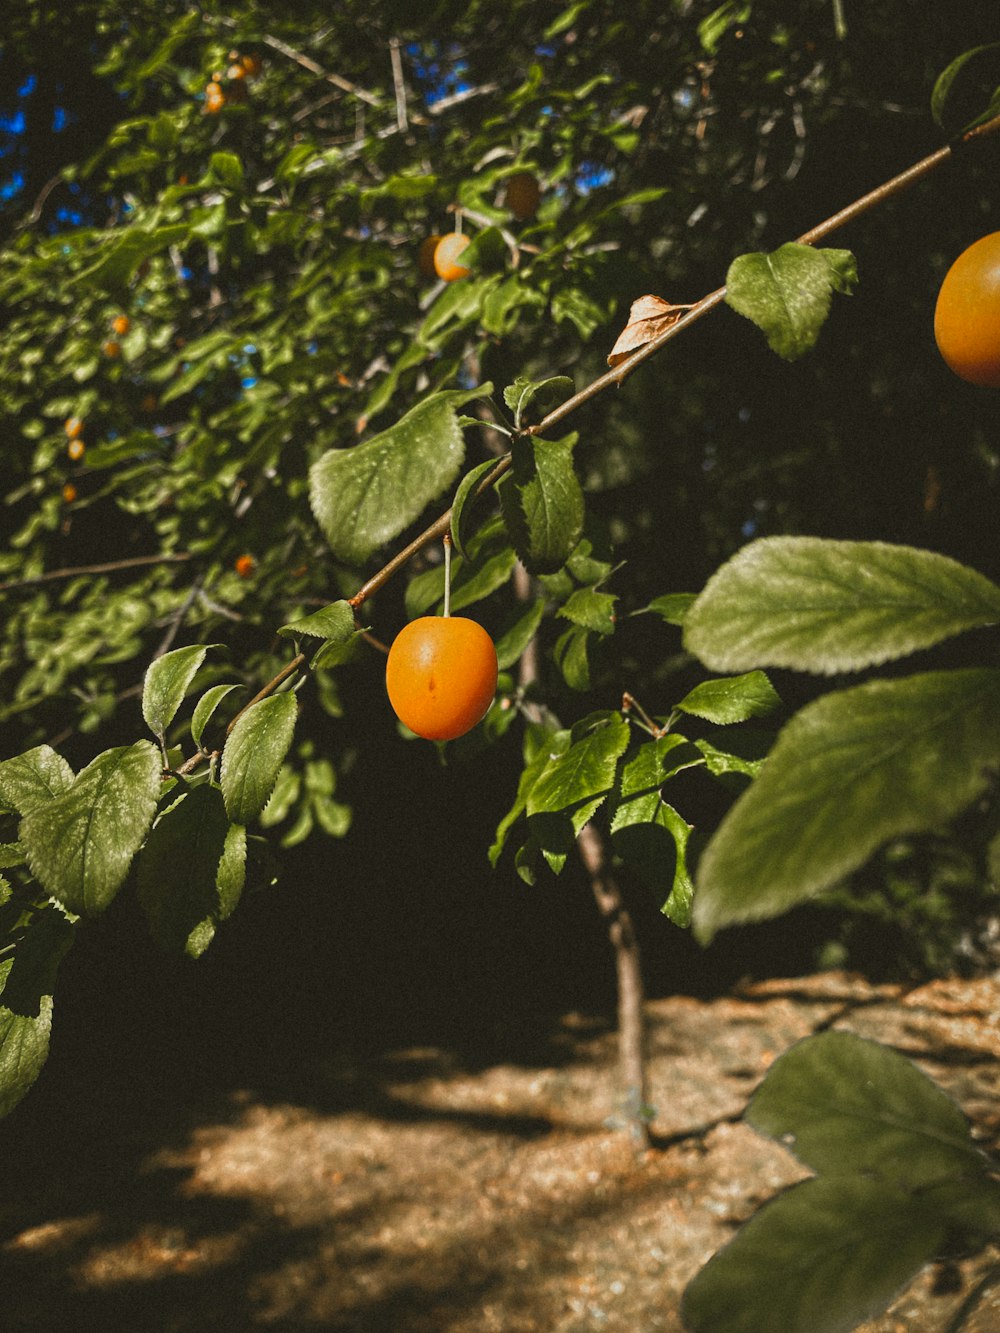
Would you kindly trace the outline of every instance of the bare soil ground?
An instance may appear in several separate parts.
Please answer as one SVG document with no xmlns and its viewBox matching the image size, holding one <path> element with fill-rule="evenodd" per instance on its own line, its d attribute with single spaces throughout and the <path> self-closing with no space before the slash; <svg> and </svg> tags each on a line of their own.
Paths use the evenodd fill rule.
<svg viewBox="0 0 1000 1333">
<path fill-rule="evenodd" d="M 403 1049 L 366 1060 L 320 1059 L 287 1096 L 248 1086 L 181 1103 L 165 1098 L 157 1114 L 102 1124 L 96 1108 L 37 1102 L 48 1117 L 48 1155 L 7 1142 L 0 1200 L 0 1328 L 63 1333 L 93 1329 L 185 1333 L 215 1328 L 377 1333 L 680 1333 L 680 1293 L 702 1264 L 764 1200 L 802 1174 L 792 1157 L 739 1120 L 750 1093 L 775 1057 L 800 1038 L 829 1025 L 884 1040 L 915 1060 L 961 1103 L 987 1146 L 1000 1140 L 1000 981 L 938 982 L 907 992 L 834 972 L 759 984 L 716 1000 L 671 997 L 649 1004 L 655 1148 L 638 1161 L 615 1120 L 615 1038 L 606 1027 L 570 1014 L 557 1025 L 547 1064 L 466 1066 L 454 1053 L 434 1047 Z M 941 1333 L 995 1254 L 929 1268 L 866 1333 Z M 1000 1331 L 1000 1290 L 993 1288 L 966 1326 L 968 1333 Z M 51 1146 L 62 1128 L 75 1147 L 62 1159 Z M 89 1147 L 78 1150 L 82 1124 Z"/>
</svg>

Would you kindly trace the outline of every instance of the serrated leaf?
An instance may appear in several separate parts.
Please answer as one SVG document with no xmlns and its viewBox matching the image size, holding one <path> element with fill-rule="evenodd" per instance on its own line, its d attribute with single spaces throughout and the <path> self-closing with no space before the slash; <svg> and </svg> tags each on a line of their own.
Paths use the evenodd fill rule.
<svg viewBox="0 0 1000 1333">
<path fill-rule="evenodd" d="M 948 557 L 926 550 L 880 542 L 852 542 L 803 537 L 772 537 L 750 543 L 715 573 L 685 618 L 684 646 L 712 669 L 727 671 L 759 666 L 777 666 L 827 673 L 861 669 L 925 648 L 961 631 L 1000 622 L 1000 587 L 973 570 Z"/>
<path fill-rule="evenodd" d="M 888 1047 L 847 1032 L 830 1031 L 805 1039 L 788 1050 L 773 1064 L 752 1099 L 745 1116 L 754 1128 L 781 1141 L 807 1166 L 820 1173 L 848 1174 L 869 1171 L 894 1176 L 913 1186 L 953 1176 L 957 1179 L 986 1171 L 987 1161 L 970 1138 L 966 1117 L 957 1105 L 909 1060 Z"/>
<path fill-rule="evenodd" d="M 526 742 L 538 738 L 539 746 L 532 756 L 526 758 L 525 766 L 520 776 L 515 801 L 498 826 L 494 841 L 488 854 L 491 865 L 495 867 L 503 850 L 510 830 L 526 810 L 528 796 L 535 782 L 552 758 L 566 749 L 569 745 L 570 733 L 566 731 L 555 733 L 546 733 L 540 728 L 526 732 Z"/>
<path fill-rule="evenodd" d="M 763 671 L 754 671 L 744 675 L 700 682 L 675 706 L 682 711 L 720 725 L 727 725 L 746 721 L 754 717 L 767 715 L 780 706 L 781 700 Z"/>
<path fill-rule="evenodd" d="M 222 683 L 211 687 L 199 698 L 193 711 L 191 722 L 191 735 L 196 746 L 200 749 L 202 745 L 202 738 L 206 727 L 224 698 L 233 690 L 245 688 L 237 684 L 228 684 Z"/>
<path fill-rule="evenodd" d="M 698 937 L 706 941 L 723 925 L 775 916 L 827 888 L 863 864 L 878 847 L 893 837 L 936 829 L 967 807 L 987 785 L 989 769 L 1000 763 L 1000 670 L 969 669 L 921 674 L 892 681 L 876 681 L 825 696 L 806 706 L 785 726 L 755 782 L 738 799 L 707 846 L 698 867 L 694 920 Z"/>
<path fill-rule="evenodd" d="M 582 627 L 575 627 L 566 631 L 556 642 L 553 648 L 553 657 L 562 674 L 567 685 L 575 691 L 584 692 L 590 688 L 589 631 Z"/>
<path fill-rule="evenodd" d="M 259 815 L 267 802 L 292 739 L 297 713 L 295 694 L 283 693 L 268 697 L 252 705 L 238 719 L 226 742 L 221 763 L 220 780 L 228 816 L 235 823 L 246 825 Z"/>
<path fill-rule="evenodd" d="M 666 895 L 661 906 L 662 913 L 683 929 L 690 925 L 691 907 L 694 890 L 686 861 L 687 843 L 693 827 L 655 791 L 622 802 L 616 810 L 611 823 L 612 843 L 617 855 L 630 864 L 655 892 Z"/>
<path fill-rule="evenodd" d="M 573 380 L 567 376 L 553 376 L 541 380 L 533 381 L 523 377 L 517 378 L 513 384 L 506 387 L 503 393 L 504 401 L 513 414 L 515 427 L 520 429 L 525 411 L 535 399 L 560 397 L 572 392 L 574 387 Z"/>
<path fill-rule="evenodd" d="M 456 409 L 467 401 L 488 395 L 492 386 L 485 385 L 475 391 L 443 391 L 426 397 L 388 430 L 353 448 L 328 450 L 310 469 L 310 498 L 314 514 L 335 556 L 349 563 L 361 564 L 384 543 L 399 535 L 456 477 L 464 454 L 464 440 L 456 419 Z"/>
<path fill-rule="evenodd" d="M 160 756 L 151 742 L 141 741 L 127 747 L 118 747 L 104 752 L 83 769 L 69 788 L 42 805 L 36 806 L 22 818 L 18 835 L 26 849 L 29 867 L 48 893 L 69 910 L 80 915 L 97 915 L 109 905 L 120 887 L 153 819 L 161 777 Z"/>
<path fill-rule="evenodd" d="M 942 1250 L 948 1222 L 937 1201 L 875 1175 L 813 1178 L 795 1186 L 760 1210 L 697 1275 L 685 1290 L 682 1309 L 686 1325 L 694 1333 L 759 1333 L 766 1328 L 783 1333 L 850 1333 L 858 1324 L 881 1313 L 896 1294 L 926 1261 Z"/>
<path fill-rule="evenodd" d="M 73 781 L 73 771 L 67 761 L 48 745 L 42 745 L 0 763 L 0 802 L 6 808 L 23 815 L 68 789 Z"/>
<path fill-rule="evenodd" d="M 620 785 L 620 795 L 624 798 L 645 794 L 663 785 L 669 777 L 686 768 L 699 765 L 704 761 L 696 748 L 682 735 L 672 732 L 642 744 L 632 759 L 623 766 Z"/>
<path fill-rule="evenodd" d="M 557 615 L 585 628 L 605 636 L 614 632 L 616 619 L 615 608 L 618 599 L 615 594 L 601 592 L 591 588 L 582 588 L 575 591 L 558 611 Z"/>
<path fill-rule="evenodd" d="M 165 949 L 199 955 L 205 945 L 205 923 L 212 923 L 221 916 L 221 904 L 216 881 L 230 825 L 222 794 L 216 786 L 205 784 L 186 790 L 157 820 L 137 861 L 137 894 L 153 935 Z"/>
<path fill-rule="evenodd" d="M 791 241 L 770 254 L 755 253 L 738 256 L 730 266 L 726 281 L 726 301 L 732 308 L 762 328 L 772 349 L 785 359 L 795 360 L 814 345 L 829 312 L 833 291 L 850 292 L 856 280 L 852 257 L 848 251 L 822 250 Z"/>
<path fill-rule="evenodd" d="M 210 647 L 217 647 L 221 645 L 194 645 L 167 652 L 153 661 L 146 672 L 143 685 L 142 704 L 143 717 L 155 736 L 162 738 L 181 704 Z"/>
<path fill-rule="evenodd" d="M 528 793 L 526 809 L 528 816 L 559 812 L 597 797 L 604 798 L 613 787 L 619 759 L 628 745 L 630 734 L 628 725 L 619 715 L 606 715 L 571 744 L 566 751 L 550 758 Z"/>
<path fill-rule="evenodd" d="M 581 538 L 584 516 L 584 497 L 572 462 L 572 449 L 577 437 L 572 435 L 558 441 L 545 441 L 533 436 L 513 441 L 511 473 L 501 489 L 501 506 L 507 528 L 517 554 L 529 572 L 537 574 L 555 573 L 565 563 Z"/>
<path fill-rule="evenodd" d="M 357 628 L 353 609 L 348 601 L 342 600 L 330 604 L 303 618 L 280 627 L 277 633 L 290 637 L 312 636 L 340 643 L 345 643 L 352 638 Z"/>
</svg>

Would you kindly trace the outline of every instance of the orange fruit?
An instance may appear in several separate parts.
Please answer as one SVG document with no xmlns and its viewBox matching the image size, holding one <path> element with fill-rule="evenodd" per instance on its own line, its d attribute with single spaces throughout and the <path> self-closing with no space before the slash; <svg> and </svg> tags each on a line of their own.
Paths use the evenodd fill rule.
<svg viewBox="0 0 1000 1333">
<path fill-rule="evenodd" d="M 535 214 L 541 200 L 541 190 L 538 180 L 532 173 L 526 171 L 516 173 L 507 179 L 505 191 L 505 200 L 506 206 L 518 220 L 523 220 Z"/>
<path fill-rule="evenodd" d="M 262 60 L 259 55 L 251 54 L 245 54 L 239 59 L 249 79 L 256 77 L 261 73 L 262 67 Z"/>
<path fill-rule="evenodd" d="M 64 426 L 65 433 L 70 440 L 75 439 L 81 435 L 83 428 L 83 423 L 82 419 L 76 416 L 72 416 L 65 421 Z"/>
<path fill-rule="evenodd" d="M 85 445 L 83 440 L 77 437 L 70 440 L 67 451 L 69 458 L 73 461 L 79 461 L 83 456 L 85 452 Z"/>
<path fill-rule="evenodd" d="M 108 340 L 102 346 L 102 350 L 105 356 L 113 359 L 120 355 L 121 348 L 119 343 L 114 340 Z"/>
<path fill-rule="evenodd" d="M 959 377 L 975 385 L 1000 388 L 1000 231 L 983 236 L 960 254 L 946 274 L 939 291 L 934 314 L 934 334 L 939 351 L 947 364 Z"/>
<path fill-rule="evenodd" d="M 470 243 L 470 236 L 456 232 L 451 232 L 442 236 L 433 252 L 433 264 L 437 275 L 447 283 L 469 276 L 469 268 L 457 262 L 458 257 Z"/>
<path fill-rule="evenodd" d="M 67 504 L 72 504 L 77 498 L 77 489 L 73 484 L 68 482 L 62 487 L 62 495 L 63 501 Z"/>
<path fill-rule="evenodd" d="M 418 266 L 421 273 L 427 277 L 437 276 L 434 261 L 434 254 L 438 244 L 442 240 L 442 235 L 437 233 L 427 236 L 421 243 L 418 253 Z"/>
<path fill-rule="evenodd" d="M 129 331 L 130 323 L 129 317 L 123 314 L 116 317 L 112 322 L 112 329 L 115 334 L 124 335 Z"/>
<path fill-rule="evenodd" d="M 386 686 L 391 705 L 402 722 L 416 734 L 430 740 L 451 740 L 465 734 L 485 716 L 495 696 L 498 673 L 496 652 L 490 636 L 478 623 L 463 617 L 424 616 L 408 623 L 394 640 L 387 659 Z"/>
<path fill-rule="evenodd" d="M 231 80 L 241 80 L 247 78 L 247 70 L 241 63 L 232 63 L 227 70 L 227 78 Z"/>
<path fill-rule="evenodd" d="M 242 554 L 234 561 L 234 569 L 240 577 L 247 578 L 252 574 L 256 566 L 256 562 L 253 556 L 249 554 Z"/>
</svg>

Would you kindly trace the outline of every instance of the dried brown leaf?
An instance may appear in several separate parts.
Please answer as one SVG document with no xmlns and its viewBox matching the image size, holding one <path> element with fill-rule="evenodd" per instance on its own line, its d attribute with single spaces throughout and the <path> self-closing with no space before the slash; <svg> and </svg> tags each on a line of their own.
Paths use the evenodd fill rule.
<svg viewBox="0 0 1000 1333">
<path fill-rule="evenodd" d="M 632 303 L 628 322 L 607 358 L 609 366 L 615 367 L 640 347 L 646 344 L 677 322 L 685 312 L 693 307 L 689 304 L 674 304 L 654 295 L 645 295 Z"/>
</svg>

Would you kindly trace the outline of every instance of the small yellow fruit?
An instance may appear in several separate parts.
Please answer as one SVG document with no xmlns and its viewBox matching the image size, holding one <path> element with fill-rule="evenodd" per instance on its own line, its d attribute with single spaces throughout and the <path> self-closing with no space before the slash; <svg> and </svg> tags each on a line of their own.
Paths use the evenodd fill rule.
<svg viewBox="0 0 1000 1333">
<path fill-rule="evenodd" d="M 438 276 L 447 283 L 469 276 L 469 268 L 457 262 L 458 256 L 466 249 L 470 242 L 470 237 L 462 233 L 452 232 L 443 236 L 435 248 L 433 256 L 434 267 Z"/>
</svg>

